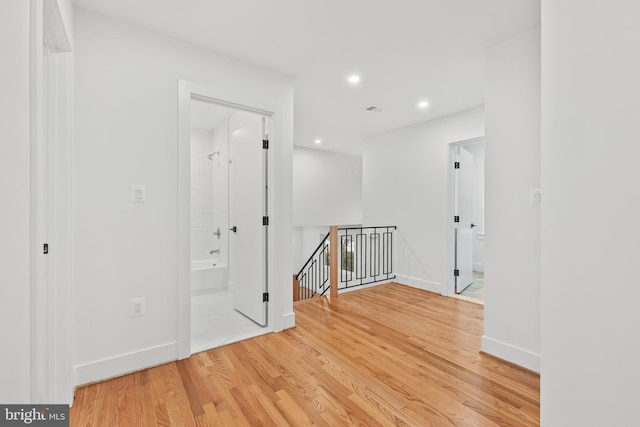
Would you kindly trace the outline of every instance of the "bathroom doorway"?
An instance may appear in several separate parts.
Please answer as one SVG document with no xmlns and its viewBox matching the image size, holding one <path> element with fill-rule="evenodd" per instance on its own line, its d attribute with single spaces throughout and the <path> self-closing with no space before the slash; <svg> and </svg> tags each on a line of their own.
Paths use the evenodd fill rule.
<svg viewBox="0 0 640 427">
<path fill-rule="evenodd" d="M 266 293 L 266 258 L 267 228 L 263 224 L 263 217 L 267 215 L 266 172 L 266 151 L 261 144 L 268 139 L 269 118 L 259 113 L 246 111 L 230 106 L 192 97 L 190 101 L 190 174 L 191 178 L 190 205 L 190 247 L 191 259 L 190 286 L 191 290 L 190 353 L 196 353 L 268 332 L 267 303 L 262 296 Z"/>
<path fill-rule="evenodd" d="M 483 137 L 450 144 L 450 175 L 452 179 L 450 198 L 452 202 L 452 221 L 451 231 L 453 251 L 452 256 L 453 273 L 452 282 L 452 294 L 459 295 L 480 302 L 484 301 L 484 176 L 485 144 Z"/>
</svg>

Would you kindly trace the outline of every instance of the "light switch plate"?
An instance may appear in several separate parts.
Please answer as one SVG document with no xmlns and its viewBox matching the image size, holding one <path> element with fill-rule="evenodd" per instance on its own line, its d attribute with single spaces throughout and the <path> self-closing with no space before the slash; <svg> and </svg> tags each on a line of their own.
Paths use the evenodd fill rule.
<svg viewBox="0 0 640 427">
<path fill-rule="evenodd" d="M 147 186 L 143 185 L 132 184 L 131 187 L 131 202 L 134 203 L 145 203 L 146 201 L 146 187 Z"/>
<path fill-rule="evenodd" d="M 529 198 L 530 206 L 533 207 L 540 206 L 541 204 L 541 189 L 531 189 L 529 194 Z"/>
</svg>

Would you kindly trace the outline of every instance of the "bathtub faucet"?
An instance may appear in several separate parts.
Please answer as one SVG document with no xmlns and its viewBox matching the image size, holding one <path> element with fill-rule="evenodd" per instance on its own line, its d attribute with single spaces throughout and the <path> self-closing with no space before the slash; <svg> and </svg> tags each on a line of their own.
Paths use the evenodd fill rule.
<svg viewBox="0 0 640 427">
<path fill-rule="evenodd" d="M 220 249 L 213 249 L 215 250 L 211 250 L 210 253 L 211 254 L 216 253 L 220 253 Z"/>
</svg>

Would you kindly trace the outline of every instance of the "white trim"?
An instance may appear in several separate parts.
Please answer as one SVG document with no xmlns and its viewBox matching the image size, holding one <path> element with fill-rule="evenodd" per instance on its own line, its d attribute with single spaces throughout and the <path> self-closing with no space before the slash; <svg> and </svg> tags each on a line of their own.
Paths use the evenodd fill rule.
<svg viewBox="0 0 640 427">
<path fill-rule="evenodd" d="M 191 127 L 190 122 L 191 86 L 188 82 L 180 80 L 178 84 L 178 141 L 177 152 L 178 170 L 177 183 L 178 193 L 177 262 L 178 281 L 177 292 L 178 314 L 177 355 L 178 359 L 188 358 L 191 354 L 191 316 L 190 253 L 191 201 L 190 184 L 188 190 L 180 183 L 185 180 L 190 183 L 190 145 Z"/>
<path fill-rule="evenodd" d="M 481 348 L 483 352 L 523 367 L 532 371 L 539 373 L 540 371 L 540 355 L 529 351 L 491 338 L 483 335 Z"/>
<path fill-rule="evenodd" d="M 71 378 L 71 292 L 70 288 L 71 270 L 71 188 L 72 88 L 73 83 L 72 70 L 72 57 L 66 53 L 48 54 L 45 58 L 49 70 L 48 97 L 49 122 L 47 127 L 49 153 L 48 165 L 49 205 L 49 240 L 52 245 L 49 262 L 49 287 L 51 293 L 49 303 L 49 327 L 55 331 L 50 342 L 50 351 L 52 359 L 49 363 L 49 368 L 53 373 L 49 402 L 56 403 L 70 403 L 73 398 L 74 383 Z"/>
<path fill-rule="evenodd" d="M 295 312 L 289 312 L 291 313 L 287 313 L 282 316 L 282 323 L 283 329 L 289 329 L 295 327 Z"/>
<path fill-rule="evenodd" d="M 72 133 L 73 77 L 73 61 L 69 55 L 55 52 L 70 52 L 70 31 L 65 24 L 57 1 L 30 0 L 30 7 L 30 83 L 31 87 L 30 108 L 31 155 L 30 164 L 31 217 L 30 222 L 30 267 L 31 379 L 31 400 L 35 402 L 72 403 L 74 384 L 71 363 L 70 283 L 71 261 L 70 251 L 71 237 L 71 167 L 70 158 Z M 42 252 L 42 243 L 49 243 L 51 252 L 45 256 Z"/>
<path fill-rule="evenodd" d="M 352 287 L 338 289 L 338 293 L 346 293 L 350 292 L 364 289 L 381 285 L 390 283 L 398 281 L 395 279 L 388 279 L 390 280 L 386 280 L 362 285 L 356 285 L 350 286 Z"/>
<path fill-rule="evenodd" d="M 80 365 L 74 366 L 75 383 L 79 386 L 120 376 L 133 372 L 176 360 L 177 348 L 177 342 L 173 342 L 165 344 L 115 356 Z"/>
<path fill-rule="evenodd" d="M 444 287 L 439 283 L 426 280 L 397 274 L 395 279 L 392 281 L 408 286 L 419 289 L 433 292 L 443 294 Z"/>
<path fill-rule="evenodd" d="M 30 184 L 30 234 L 29 238 L 30 258 L 30 391 L 31 402 L 46 401 L 45 392 L 48 386 L 49 379 L 45 374 L 49 354 L 45 350 L 44 343 L 48 342 L 47 316 L 42 307 L 42 301 L 47 299 L 45 294 L 47 287 L 42 284 L 44 265 L 39 249 L 42 231 L 41 226 L 42 219 L 41 198 L 42 188 L 40 183 L 41 167 L 41 156 L 43 140 L 43 118 L 44 112 L 43 91 L 42 0 L 30 0 Z"/>
</svg>

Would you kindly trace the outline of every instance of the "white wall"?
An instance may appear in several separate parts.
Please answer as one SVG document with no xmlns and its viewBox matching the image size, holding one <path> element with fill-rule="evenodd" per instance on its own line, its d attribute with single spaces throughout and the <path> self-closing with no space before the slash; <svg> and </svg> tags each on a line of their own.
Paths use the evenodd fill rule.
<svg viewBox="0 0 640 427">
<path fill-rule="evenodd" d="M 319 244 L 319 234 L 327 233 L 330 225 L 358 225 L 362 223 L 362 157 L 358 156 L 298 147 L 294 147 L 293 184 L 294 218 L 292 272 L 297 273 Z"/>
<path fill-rule="evenodd" d="M 446 284 L 453 270 L 449 268 L 449 248 L 453 247 L 449 239 L 449 226 L 452 221 L 448 216 L 448 170 L 449 143 L 480 137 L 484 135 L 484 110 L 480 107 L 392 132 L 372 138 L 365 142 L 363 153 L 363 225 L 394 225 L 398 227 L 396 234 L 395 271 L 399 282 L 418 287 L 444 293 Z"/>
<path fill-rule="evenodd" d="M 290 264 L 291 252 L 291 202 L 292 86 L 290 80 L 281 76 L 172 39 L 151 33 L 77 9 L 75 22 L 76 38 L 76 120 L 73 160 L 74 236 L 73 288 L 74 292 L 74 356 L 78 383 L 93 381 L 175 358 L 177 353 L 178 240 L 178 157 L 178 80 L 182 79 L 212 88 L 224 99 L 230 94 L 235 94 L 234 102 L 251 105 L 250 101 L 260 98 L 280 107 L 282 128 L 278 128 L 279 142 L 273 164 L 273 246 L 282 259 L 274 259 L 271 271 L 274 300 L 269 309 L 283 317 L 292 311 Z M 131 204 L 129 193 L 130 184 L 146 184 L 148 201 L 144 204 Z M 129 299 L 146 297 L 146 316 L 129 318 Z M 277 319 L 274 328 L 282 328 L 285 320 Z M 280 283 L 288 285 L 279 290 Z"/>
<path fill-rule="evenodd" d="M 360 224 L 362 220 L 362 157 L 304 148 L 295 147 L 293 157 L 293 176 L 294 226 L 304 226 Z"/>
<path fill-rule="evenodd" d="M 482 345 L 484 351 L 536 371 L 540 369 L 540 291 L 539 287 L 540 249 L 540 208 L 529 205 L 529 189 L 540 188 L 540 30 L 536 29 L 522 34 L 489 49 L 487 53 L 486 123 L 485 216 L 486 233 L 485 242 L 485 327 Z"/>
<path fill-rule="evenodd" d="M 329 226 L 308 226 L 306 227 L 294 227 L 293 236 L 293 252 L 294 254 L 292 266 L 292 273 L 297 274 L 319 245 L 323 238 L 329 231 Z"/>
<path fill-rule="evenodd" d="M 0 68 L 0 81 L 4 82 L 2 95 L 0 99 L 0 139 L 0 197 L 2 201 L 1 220 L 0 258 L 2 266 L 0 270 L 0 287 L 2 295 L 0 299 L 0 340 L 3 344 L 2 359 L 0 366 L 0 403 L 24 403 L 30 401 L 30 356 L 29 345 L 30 333 L 29 310 L 30 303 L 29 246 L 30 149 L 29 112 L 29 2 L 22 0 L 6 0 L 0 7 L 0 56 L 4 64 L 11 64 Z"/>
<path fill-rule="evenodd" d="M 640 104 L 640 57 L 636 54 L 640 49 L 640 29 L 637 20 L 640 15 L 640 3 L 628 0 L 595 1 L 591 0 L 568 0 L 560 2 L 544 0 L 542 10 L 542 183 L 544 191 L 542 209 L 542 282 L 541 297 L 542 326 L 541 425 L 546 426 L 630 426 L 638 424 L 638 398 L 640 347 L 638 338 L 640 289 L 635 271 L 640 261 L 640 233 L 635 220 L 640 217 L 638 185 L 640 181 L 638 131 Z"/>
</svg>

